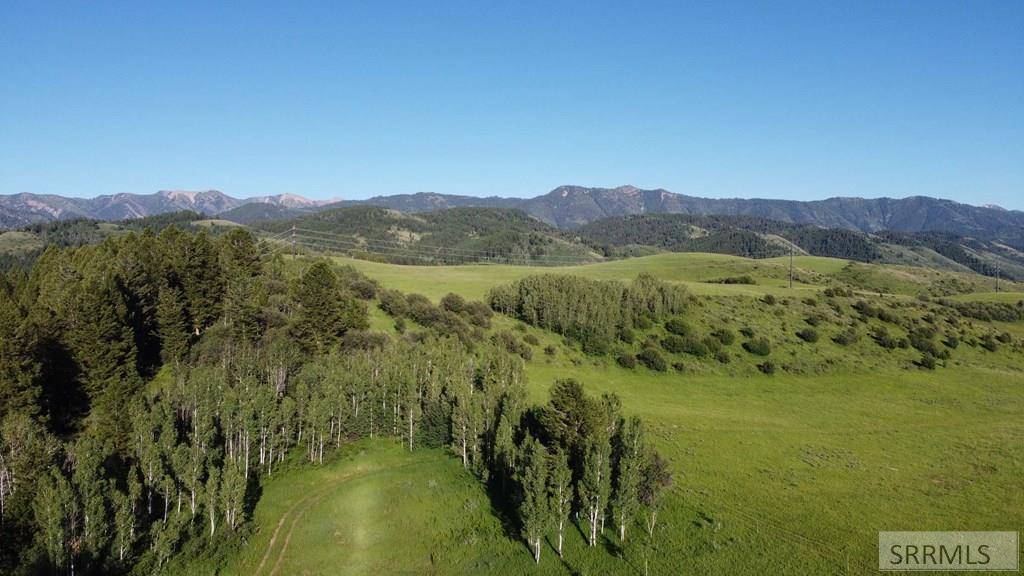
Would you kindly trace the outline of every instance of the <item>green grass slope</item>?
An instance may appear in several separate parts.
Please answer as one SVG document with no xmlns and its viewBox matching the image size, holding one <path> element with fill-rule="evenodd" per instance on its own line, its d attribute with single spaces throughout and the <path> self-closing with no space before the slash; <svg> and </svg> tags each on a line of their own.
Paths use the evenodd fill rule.
<svg viewBox="0 0 1024 576">
<path fill-rule="evenodd" d="M 650 439 L 671 462 L 676 480 L 661 518 L 663 528 L 651 566 L 651 574 L 875 574 L 878 530 L 1020 530 L 1024 524 L 1024 368 L 1019 351 L 1003 345 L 996 353 L 961 344 L 946 365 L 931 372 L 914 368 L 912 350 L 883 350 L 867 338 L 843 347 L 828 338 L 840 324 L 822 324 L 820 342 L 805 343 L 792 334 L 807 314 L 832 310 L 823 301 L 803 301 L 830 284 L 850 284 L 850 277 L 873 289 L 883 286 L 894 291 L 874 304 L 903 303 L 902 314 L 926 314 L 914 297 L 923 287 L 914 269 L 878 266 L 852 269 L 846 261 L 808 256 L 795 259 L 801 281 L 793 292 L 785 287 L 789 260 L 762 261 L 708 254 L 664 254 L 558 270 L 591 277 L 629 279 L 642 271 L 689 286 L 704 297 L 685 316 L 701 334 L 723 324 L 748 324 L 773 341 L 772 358 L 789 369 L 770 377 L 759 373 L 738 342 L 728 347 L 735 360 L 725 366 L 680 355 L 687 367 L 662 373 L 619 367 L 612 357 L 587 357 L 557 335 L 496 315 L 492 331 L 507 330 L 535 336 L 532 360 L 526 363 L 530 400 L 543 403 L 556 379 L 574 377 L 593 395 L 612 391 L 621 398 L 625 414 L 642 416 Z M 608 537 L 597 550 L 586 548 L 577 527 L 570 528 L 565 560 L 558 560 L 549 544 L 538 567 L 511 528 L 492 515 L 485 491 L 451 456 L 441 451 L 406 452 L 391 442 L 367 442 L 351 447 L 349 456 L 319 468 L 294 471 L 270 481 L 256 510 L 254 535 L 226 560 L 179 567 L 179 573 L 275 574 L 642 574 L 642 556 L 632 543 L 622 550 Z M 508 266 L 406 267 L 344 259 L 388 287 L 438 298 L 449 291 L 479 299 L 491 286 L 550 269 Z M 971 330 L 1012 333 L 1017 340 L 1024 336 L 1023 324 L 974 321 Z M 1021 293 L 967 293 L 956 298 L 1016 303 Z M 748 273 L 758 281 L 753 285 L 705 284 L 705 280 Z M 372 328 L 394 334 L 393 320 L 372 306 Z M 973 275 L 931 278 L 965 290 L 975 287 Z M 756 298 L 769 292 L 789 301 L 768 306 Z"/>
</svg>

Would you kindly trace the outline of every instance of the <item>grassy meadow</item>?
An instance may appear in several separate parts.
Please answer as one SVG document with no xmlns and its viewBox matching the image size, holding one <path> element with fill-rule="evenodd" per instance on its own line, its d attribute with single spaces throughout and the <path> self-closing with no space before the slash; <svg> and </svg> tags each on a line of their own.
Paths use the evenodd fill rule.
<svg viewBox="0 0 1024 576">
<path fill-rule="evenodd" d="M 822 288 L 852 277 L 881 286 L 888 301 L 911 302 L 932 272 L 846 263 L 835 259 L 800 257 L 795 260 L 800 282 L 788 289 L 788 258 L 762 261 L 708 254 L 666 254 L 557 270 L 602 279 L 630 279 L 641 271 L 688 286 L 700 303 L 686 318 L 703 332 L 722 324 L 749 325 L 773 341 L 773 355 L 787 370 L 773 376 L 762 375 L 737 343 L 728 348 L 735 358 L 730 364 L 686 363 L 682 370 L 622 369 L 612 357 L 587 357 L 559 336 L 497 316 L 492 330 L 520 331 L 538 339 L 527 367 L 531 401 L 541 403 L 557 378 L 576 377 L 592 395 L 612 391 L 622 399 L 624 413 L 642 416 L 653 444 L 671 461 L 676 480 L 661 518 L 661 530 L 650 565 L 651 574 L 874 574 L 879 530 L 1024 530 L 1024 365 L 1021 354 L 1007 346 L 994 353 L 963 345 L 934 372 L 915 368 L 913 350 L 883 350 L 867 339 L 842 348 L 828 337 L 840 327 L 825 325 L 822 340 L 809 344 L 792 335 L 808 314 L 828 312 L 820 302 L 808 303 Z M 406 451 L 391 441 L 362 441 L 324 467 L 292 469 L 268 481 L 256 508 L 253 532 L 236 552 L 217 560 L 194 557 L 190 564 L 171 566 L 180 573 L 285 574 L 643 574 L 642 554 L 635 544 L 620 550 L 612 537 L 596 550 L 585 548 L 581 530 L 571 528 L 563 561 L 547 546 L 538 567 L 517 535 L 492 513 L 486 492 L 455 458 L 439 450 Z M 448 291 L 479 300 L 491 286 L 554 269 L 505 266 L 410 267 L 341 259 L 388 287 L 423 294 L 436 301 Z M 963 293 L 956 298 L 1016 303 L 1021 293 Z M 981 328 L 1024 337 L 1021 324 L 973 322 Z M 394 332 L 393 321 L 376 307 L 371 309 L 371 329 Z M 947 273 L 940 281 L 982 288 L 987 279 Z M 755 285 L 724 285 L 705 281 L 744 273 L 756 278 Z M 767 293 L 786 299 L 770 308 L 757 299 Z"/>
</svg>

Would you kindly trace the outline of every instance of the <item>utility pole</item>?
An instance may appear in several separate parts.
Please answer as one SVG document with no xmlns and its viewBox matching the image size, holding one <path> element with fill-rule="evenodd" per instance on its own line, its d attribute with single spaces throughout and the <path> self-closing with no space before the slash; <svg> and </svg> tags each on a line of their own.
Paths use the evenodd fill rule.
<svg viewBox="0 0 1024 576">
<path fill-rule="evenodd" d="M 997 265 L 995 271 L 995 291 L 998 292 L 999 290 L 999 282 L 1001 271 L 1001 269 L 999 265 Z"/>
<path fill-rule="evenodd" d="M 792 243 L 790 246 L 789 273 L 789 288 L 792 289 L 793 285 L 793 280 L 794 272 L 793 274 L 794 249 Z"/>
</svg>

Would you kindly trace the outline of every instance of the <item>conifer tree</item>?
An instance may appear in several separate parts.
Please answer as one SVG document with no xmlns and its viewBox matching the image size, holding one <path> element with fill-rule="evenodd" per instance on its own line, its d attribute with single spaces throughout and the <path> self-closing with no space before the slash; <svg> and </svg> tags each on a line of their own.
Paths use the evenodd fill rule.
<svg viewBox="0 0 1024 576">
<path fill-rule="evenodd" d="M 25 312 L 18 302 L 0 285 L 0 420 L 9 412 L 21 412 L 37 418 L 42 413 L 41 404 L 42 389 L 39 380 L 42 369 L 33 352 L 33 335 L 24 322 Z"/>
<path fill-rule="evenodd" d="M 180 288 L 165 283 L 159 290 L 156 312 L 156 321 L 158 334 L 161 345 L 161 358 L 166 364 L 181 360 L 187 351 L 191 340 L 184 295 Z"/>
</svg>

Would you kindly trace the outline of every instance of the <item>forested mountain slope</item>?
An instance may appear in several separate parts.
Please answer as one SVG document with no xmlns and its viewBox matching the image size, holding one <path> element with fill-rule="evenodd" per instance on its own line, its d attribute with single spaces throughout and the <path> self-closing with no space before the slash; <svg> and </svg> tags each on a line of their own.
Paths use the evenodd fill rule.
<svg viewBox="0 0 1024 576">
<path fill-rule="evenodd" d="M 645 214 L 608 218 L 579 227 L 574 232 L 585 241 L 607 255 L 626 255 L 637 252 L 637 246 L 648 246 L 671 251 L 713 252 L 760 258 L 789 254 L 791 247 L 795 253 L 848 259 L 866 262 L 883 262 L 980 273 L 985 275 L 1024 279 L 1024 253 L 1004 243 L 938 232 L 896 232 L 886 231 L 870 234 L 843 228 L 823 228 L 749 216 L 705 216 L 682 214 Z"/>
<path fill-rule="evenodd" d="M 292 239 L 289 230 L 296 228 L 297 244 L 306 248 L 359 254 L 364 257 L 402 263 L 462 263 L 484 261 L 508 261 L 545 264 L 571 264 L 597 260 L 601 257 L 586 246 L 567 237 L 560 231 L 520 211 L 497 208 L 455 208 L 419 214 L 409 214 L 374 206 L 349 206 L 302 216 L 297 218 L 257 223 L 257 227 L 270 233 L 283 234 L 281 241 L 288 242 Z"/>
</svg>

